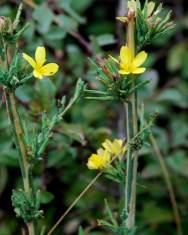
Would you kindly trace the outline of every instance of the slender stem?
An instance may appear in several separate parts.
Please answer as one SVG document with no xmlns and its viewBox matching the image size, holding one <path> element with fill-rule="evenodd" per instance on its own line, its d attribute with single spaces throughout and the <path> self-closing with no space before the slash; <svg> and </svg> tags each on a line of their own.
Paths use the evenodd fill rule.
<svg viewBox="0 0 188 235">
<path fill-rule="evenodd" d="M 47 234 L 47 235 L 51 235 L 56 228 L 66 216 L 72 209 L 81 198 L 89 189 L 97 180 L 102 174 L 104 172 L 102 171 L 98 173 L 95 177 L 86 187 L 73 202 L 63 214 L 55 224 L 50 230 Z"/>
<path fill-rule="evenodd" d="M 9 92 L 5 90 L 6 103 L 7 109 L 11 124 L 12 128 L 15 138 L 16 143 L 19 153 L 19 161 L 22 174 L 24 190 L 30 197 L 31 195 L 31 190 L 29 178 L 29 165 L 28 160 L 27 151 L 24 140 L 24 134 L 19 115 L 16 108 L 15 96 L 14 93 L 10 92 Z M 35 235 L 35 231 L 33 222 L 29 222 L 27 225 L 29 231 L 29 235 Z"/>
<path fill-rule="evenodd" d="M 32 197 L 32 189 L 30 183 L 29 177 L 30 169 L 28 160 L 27 151 L 26 145 L 24 139 L 24 133 L 20 118 L 16 107 L 16 101 L 14 92 L 9 91 L 4 88 L 4 92 L 6 101 L 6 106 L 10 121 L 10 122 L 15 139 L 15 141 L 19 154 L 19 162 L 22 175 L 24 191 L 28 196 Z M 15 49 L 16 46 L 8 46 L 4 41 L 3 44 L 5 52 L 5 56 L 6 64 L 7 69 L 9 69 L 12 62 L 12 60 Z M 35 227 L 33 221 L 32 221 L 27 224 L 29 235 L 35 235 Z"/>
<path fill-rule="evenodd" d="M 77 203 L 85 194 L 90 188 L 98 179 L 104 172 L 105 171 L 101 171 L 94 177 L 84 189 L 77 197 L 68 208 L 62 215 L 52 228 L 50 230 L 47 234 L 47 235 L 51 235 L 57 227 L 67 215 Z M 145 125 L 145 127 L 141 130 L 125 145 L 125 148 L 128 152 L 131 146 L 131 142 L 137 139 L 146 129 L 150 128 L 151 124 L 152 123 L 149 123 Z M 115 155 L 110 162 L 110 164 L 119 156 L 117 155 Z"/>
<path fill-rule="evenodd" d="M 130 228 L 134 228 L 135 224 L 135 215 L 136 201 L 137 169 L 138 156 L 136 151 L 133 152 L 130 148 L 127 154 L 127 173 L 125 189 L 125 209 L 127 216 L 127 218 L 125 222 L 127 228 L 132 229 Z M 126 120 L 127 140 L 129 141 L 137 134 L 138 130 L 138 126 L 137 121 L 138 123 L 137 110 L 137 95 L 135 91 L 131 96 L 130 98 L 130 102 L 126 104 L 125 103 L 126 113 Z M 135 53 L 135 41 L 134 37 L 135 25 L 135 13 L 134 11 L 130 9 L 128 13 L 128 17 L 129 21 L 128 23 L 127 38 L 127 44 L 131 51 L 132 57 L 134 57 Z M 134 78 L 132 75 L 132 86 L 135 87 Z"/>
<path fill-rule="evenodd" d="M 169 172 L 164 160 L 161 152 L 159 147 L 153 134 L 151 134 L 150 137 L 150 141 L 153 147 L 153 149 L 155 153 L 158 158 L 162 171 L 164 175 L 164 177 L 169 194 L 169 195 L 171 202 L 174 214 L 174 218 L 176 223 L 177 230 L 177 234 L 180 235 L 184 234 L 183 233 L 181 225 L 181 220 L 177 204 L 175 194 L 172 183 L 171 181 Z"/>
</svg>

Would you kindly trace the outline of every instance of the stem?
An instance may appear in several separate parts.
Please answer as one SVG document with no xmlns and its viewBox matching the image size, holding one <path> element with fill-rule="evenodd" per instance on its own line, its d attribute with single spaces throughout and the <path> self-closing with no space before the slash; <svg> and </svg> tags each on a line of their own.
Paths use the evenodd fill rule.
<svg viewBox="0 0 188 235">
<path fill-rule="evenodd" d="M 137 152 L 132 150 L 133 149 L 129 149 L 127 153 L 127 173 L 125 189 L 125 209 L 127 216 L 127 218 L 125 222 L 127 228 L 131 229 L 134 228 L 135 224 L 135 219 L 136 197 L 136 192 L 137 170 L 137 166 L 138 162 L 137 158 L 138 158 Z M 137 136 L 138 128 L 137 104 L 137 95 L 135 91 L 131 96 L 129 102 L 125 104 L 126 112 L 126 121 L 127 139 L 128 143 L 136 134 Z M 129 48 L 130 48 L 132 56 L 134 57 L 135 53 L 135 41 L 134 36 L 135 24 L 134 19 L 135 21 L 135 13 L 134 11 L 130 9 L 128 13 L 128 17 L 129 21 L 128 23 L 127 38 L 127 43 Z M 135 87 L 134 78 L 132 75 L 132 86 Z"/>
<path fill-rule="evenodd" d="M 13 92 L 9 92 L 5 90 L 4 89 L 6 100 L 6 105 L 12 128 L 15 138 L 16 145 L 18 149 L 19 153 L 19 160 L 22 176 L 23 180 L 24 192 L 30 196 L 32 196 L 30 183 L 29 178 L 29 166 L 27 152 L 26 146 L 24 140 L 24 134 L 19 115 L 17 111 L 16 106 L 15 96 Z M 29 235 L 35 235 L 35 231 L 33 222 L 29 222 L 27 225 L 29 231 Z"/>
<path fill-rule="evenodd" d="M 158 158 L 162 171 L 164 175 L 164 177 L 169 194 L 169 195 L 171 202 L 174 214 L 174 217 L 177 229 L 177 233 L 178 235 L 182 235 L 183 233 L 181 225 L 181 220 L 177 204 L 174 189 L 171 181 L 169 172 L 164 160 L 161 152 L 159 147 L 153 134 L 151 134 L 150 137 L 150 141 L 153 147 L 153 149 L 155 153 Z"/>
<path fill-rule="evenodd" d="M 6 106 L 12 129 L 13 134 L 14 134 L 16 146 L 18 150 L 19 154 L 19 163 L 21 171 L 23 181 L 23 185 L 25 193 L 29 196 L 32 197 L 32 189 L 29 178 L 30 174 L 30 168 L 28 160 L 27 150 L 26 145 L 24 139 L 24 133 L 19 114 L 18 113 L 16 106 L 16 101 L 14 92 L 10 91 L 9 91 L 4 88 L 5 99 L 6 101 Z M 9 69 L 12 62 L 12 60 L 15 49 L 16 46 L 8 46 L 3 40 L 3 44 L 5 52 L 5 57 L 7 70 Z M 30 222 L 26 224 L 28 229 L 29 235 L 35 235 L 35 227 L 33 221 Z"/>
<path fill-rule="evenodd" d="M 78 196 L 68 208 L 59 219 L 55 224 L 50 230 L 47 234 L 47 235 L 51 235 L 56 228 L 62 221 L 66 216 L 72 209 L 82 197 L 89 189 L 97 180 L 102 174 L 104 172 L 102 171 L 98 173 L 95 177 Z"/>
<path fill-rule="evenodd" d="M 57 227 L 63 220 L 72 209 L 77 203 L 85 194 L 90 188 L 98 179 L 104 172 L 105 171 L 100 171 L 89 183 L 84 189 L 77 197 L 68 208 L 62 215 L 52 228 L 50 230 L 47 234 L 47 235 L 51 235 Z M 147 129 L 150 128 L 151 124 L 152 123 L 149 123 L 141 130 L 125 145 L 125 149 L 129 150 L 131 146 L 131 142 L 135 140 Z M 117 155 L 115 155 L 110 162 L 110 164 L 119 156 Z"/>
</svg>

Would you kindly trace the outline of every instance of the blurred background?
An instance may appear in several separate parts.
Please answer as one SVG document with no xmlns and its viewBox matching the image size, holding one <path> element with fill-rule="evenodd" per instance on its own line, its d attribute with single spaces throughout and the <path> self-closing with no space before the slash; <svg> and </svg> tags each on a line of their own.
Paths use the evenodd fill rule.
<svg viewBox="0 0 188 235">
<path fill-rule="evenodd" d="M 38 128 L 42 111 L 45 111 L 52 116 L 58 101 L 64 94 L 69 99 L 73 93 L 76 82 L 79 77 L 85 80 L 90 88 L 102 88 L 96 79 L 96 70 L 87 57 L 118 55 L 120 46 L 125 42 L 126 35 L 124 26 L 115 20 L 116 15 L 125 15 L 126 6 L 126 0 L 32 0 L 24 0 L 23 24 L 29 21 L 30 25 L 20 42 L 20 51 L 33 55 L 37 46 L 44 45 L 47 50 L 48 61 L 56 61 L 60 66 L 60 72 L 51 79 L 35 80 L 19 88 L 16 93 L 23 122 L 29 127 L 31 134 L 34 128 Z M 168 35 L 153 42 L 152 46 L 143 49 L 150 53 L 147 65 L 148 69 L 142 78 L 151 80 L 146 88 L 140 92 L 139 96 L 145 105 L 146 116 L 158 111 L 157 123 L 153 129 L 171 176 L 180 212 L 184 235 L 188 234 L 188 159 L 187 148 L 188 127 L 187 123 L 188 97 L 188 6 L 185 0 L 164 0 L 164 14 L 171 9 L 176 26 Z M 86 166 L 87 160 L 91 153 L 95 152 L 105 138 L 124 138 L 124 125 L 125 121 L 123 107 L 113 102 L 98 102 L 81 99 L 66 116 L 63 123 L 55 128 L 53 137 L 42 159 L 35 169 L 35 184 L 41 188 L 41 207 L 44 211 L 44 217 L 41 221 L 41 226 L 45 224 L 48 230 L 88 183 L 96 173 L 88 170 Z M 151 146 L 145 146 L 140 153 L 139 162 L 139 168 L 137 210 L 138 235 L 177 235 L 171 204 L 163 175 L 158 160 Z M 0 158 L 0 235 L 15 235 L 20 234 L 21 220 L 16 218 L 10 201 L 12 189 L 21 188 L 21 180 L 17 152 L 14 145 L 6 111 L 5 102 L 1 87 L 0 92 L 0 147 L 1 151 Z M 69 235 L 78 234 L 78 229 L 81 225 L 86 234 L 93 235 L 111 234 L 105 228 L 97 227 L 97 219 L 106 218 L 106 213 L 104 207 L 104 198 L 108 199 L 112 208 L 116 213 L 121 208 L 123 201 L 121 189 L 115 184 L 101 177 L 80 201 L 58 228 L 54 234 L 59 235 Z M 20 1 L 6 1 L 0 0 L 0 15 L 14 17 Z"/>
</svg>

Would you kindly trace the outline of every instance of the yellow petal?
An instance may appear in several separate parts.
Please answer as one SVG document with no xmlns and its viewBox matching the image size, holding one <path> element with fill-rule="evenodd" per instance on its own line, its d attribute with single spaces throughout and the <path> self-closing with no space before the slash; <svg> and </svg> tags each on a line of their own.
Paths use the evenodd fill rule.
<svg viewBox="0 0 188 235">
<path fill-rule="evenodd" d="M 57 64 L 53 63 L 51 63 L 44 65 L 40 70 L 41 74 L 43 74 L 45 76 L 51 76 L 55 74 L 58 70 L 59 66 Z"/>
<path fill-rule="evenodd" d="M 33 59 L 28 55 L 24 53 L 22 54 L 24 59 L 34 68 L 36 67 L 36 62 L 33 60 L 35 59 Z"/>
<path fill-rule="evenodd" d="M 129 66 L 131 62 L 132 58 L 132 56 L 131 51 L 128 46 L 122 46 L 120 50 L 120 56 L 121 64 L 122 62 L 125 66 Z"/>
<path fill-rule="evenodd" d="M 33 72 L 33 76 L 36 78 L 41 79 L 43 78 L 43 76 L 38 70 L 34 70 Z"/>
<path fill-rule="evenodd" d="M 142 51 L 138 54 L 137 54 L 132 63 L 131 67 L 135 67 L 135 68 L 140 66 L 144 63 L 147 58 L 147 54 L 148 55 L 145 51 Z"/>
<path fill-rule="evenodd" d="M 127 75 L 130 74 L 130 71 L 121 69 L 121 70 L 118 71 L 119 73 L 123 75 Z"/>
<path fill-rule="evenodd" d="M 35 59 L 38 66 L 40 67 L 45 63 L 46 59 L 46 51 L 44 47 L 37 47 L 36 51 L 35 52 Z"/>
<path fill-rule="evenodd" d="M 136 68 L 133 70 L 132 71 L 133 74 L 141 74 L 145 72 L 146 68 L 140 67 L 141 68 Z"/>
</svg>

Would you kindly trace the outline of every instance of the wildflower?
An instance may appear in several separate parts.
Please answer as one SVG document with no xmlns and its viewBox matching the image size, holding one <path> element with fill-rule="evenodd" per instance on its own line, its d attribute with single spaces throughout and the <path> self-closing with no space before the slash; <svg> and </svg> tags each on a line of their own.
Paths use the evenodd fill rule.
<svg viewBox="0 0 188 235">
<path fill-rule="evenodd" d="M 89 169 L 94 170 L 101 170 L 107 168 L 109 166 L 111 157 L 109 152 L 108 151 L 101 148 L 99 150 L 98 148 L 97 154 L 93 154 L 89 157 L 87 165 Z"/>
<path fill-rule="evenodd" d="M 106 151 L 107 150 L 110 153 L 114 155 L 119 155 L 120 153 L 124 153 L 125 151 L 125 149 L 123 145 L 123 141 L 120 139 L 115 139 L 113 142 L 107 139 L 102 143 L 102 145 Z"/>
<path fill-rule="evenodd" d="M 147 58 L 147 53 L 144 51 L 142 51 L 139 53 L 134 57 L 131 52 L 130 48 L 126 45 L 127 46 L 122 46 L 120 50 L 120 61 L 111 56 L 111 57 L 115 62 L 119 64 L 120 67 L 119 72 L 119 73 L 123 75 L 134 74 L 141 74 L 145 72 L 146 68 L 142 67 L 140 67 L 145 61 Z"/>
<path fill-rule="evenodd" d="M 23 52 L 23 57 L 33 68 L 34 69 L 33 74 L 35 78 L 41 79 L 45 76 L 51 76 L 55 74 L 58 70 L 59 66 L 55 63 L 49 63 L 45 65 L 44 65 L 46 61 L 46 51 L 44 47 L 37 47 L 36 51 L 35 52 L 35 60 L 28 55 L 24 53 Z"/>
</svg>

